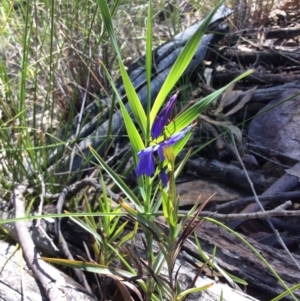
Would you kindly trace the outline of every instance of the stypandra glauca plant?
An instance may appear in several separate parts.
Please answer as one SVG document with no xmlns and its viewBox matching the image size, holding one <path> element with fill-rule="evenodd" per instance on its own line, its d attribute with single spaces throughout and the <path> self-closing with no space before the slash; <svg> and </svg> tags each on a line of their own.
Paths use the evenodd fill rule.
<svg viewBox="0 0 300 301">
<path fill-rule="evenodd" d="M 183 290 L 177 282 L 174 269 L 174 264 L 183 242 L 190 233 L 186 228 L 191 226 L 190 218 L 197 208 L 193 208 L 187 216 L 182 218 L 178 214 L 179 200 L 176 190 L 176 180 L 189 155 L 177 166 L 175 162 L 176 156 L 181 152 L 197 125 L 195 121 L 204 110 L 233 83 L 248 75 L 251 71 L 246 72 L 229 84 L 208 96 L 196 102 L 173 119 L 172 113 L 178 97 L 178 93 L 169 96 L 177 82 L 192 59 L 211 19 L 222 3 L 218 4 L 206 18 L 202 25 L 189 40 L 176 61 L 158 94 L 152 106 L 150 100 L 152 57 L 152 0 L 148 4 L 147 28 L 146 41 L 146 72 L 148 92 L 147 108 L 143 108 L 123 63 L 121 55 L 114 30 L 110 11 L 106 1 L 98 0 L 99 7 L 106 30 L 116 54 L 128 100 L 132 113 L 129 114 L 116 89 L 108 71 L 102 66 L 119 103 L 128 136 L 132 147 L 132 151 L 138 182 L 139 197 L 135 194 L 92 148 L 91 150 L 101 166 L 121 190 L 126 197 L 120 201 L 124 214 L 135 226 L 135 231 L 125 238 L 134 240 L 133 233 L 141 229 L 144 235 L 145 257 L 138 259 L 139 271 L 144 271 L 145 277 L 132 267 L 130 262 L 125 259 L 114 246 L 112 240 L 104 239 L 97 234 L 94 221 L 86 218 L 85 222 L 74 219 L 94 235 L 96 241 L 99 246 L 95 246 L 96 250 L 104 248 L 110 256 L 115 252 L 115 256 L 121 260 L 123 269 L 117 271 L 118 275 L 128 279 L 135 279 L 139 285 L 143 295 L 143 300 L 184 300 L 189 294 L 207 289 L 210 284 L 199 287 Z M 94 263 L 84 263 L 77 261 L 57 261 L 57 263 L 79 268 L 93 272 L 112 276 L 112 270 L 106 266 Z M 121 213 L 105 207 L 105 213 L 99 213 L 103 218 L 103 229 L 111 236 L 116 229 L 115 220 L 109 217 Z M 163 229 L 157 226 L 155 220 L 161 214 L 165 222 Z M 167 277 L 160 277 L 163 268 L 167 269 Z M 154 248 L 155 244 L 159 247 L 159 252 Z M 118 239 L 122 231 L 118 231 Z M 115 223 L 111 227 L 110 222 Z M 106 264 L 104 260 L 99 262 Z"/>
<path fill-rule="evenodd" d="M 187 296 L 174 281 L 173 269 L 178 251 L 177 243 L 187 219 L 179 219 L 178 213 L 179 201 L 176 191 L 175 180 L 184 164 L 185 160 L 176 168 L 175 163 L 176 155 L 181 151 L 191 135 L 195 125 L 195 120 L 207 107 L 213 101 L 225 90 L 227 86 L 196 103 L 170 122 L 172 111 L 177 99 L 177 94 L 173 95 L 164 106 L 165 100 L 191 60 L 210 20 L 219 7 L 221 3 L 210 13 L 203 24 L 189 41 L 175 63 L 151 108 L 148 100 L 148 108 L 143 108 L 123 64 L 120 52 L 118 48 L 108 8 L 99 0 L 99 5 L 106 28 L 116 51 L 124 84 L 133 115 L 129 115 L 119 96 L 119 101 L 128 135 L 132 146 L 140 194 L 140 198 L 136 197 L 117 175 L 112 171 L 96 152 L 93 152 L 100 164 L 113 179 L 128 199 L 122 201 L 122 208 L 126 210 L 131 219 L 137 223 L 145 235 L 147 256 L 147 260 L 143 262 L 147 274 L 158 275 L 165 263 L 168 271 L 168 281 L 163 281 L 158 277 L 149 277 L 146 281 L 147 292 L 145 291 L 146 298 L 150 300 L 157 294 L 167 300 L 179 300 Z M 151 22 L 152 18 L 151 10 L 152 4 L 149 0 L 147 36 L 146 64 L 149 100 L 150 99 L 150 84 L 152 60 Z M 161 207 L 167 227 L 166 234 L 157 227 L 154 221 Z M 161 252 L 157 255 L 154 254 L 153 239 L 157 242 Z M 191 289 L 189 293 L 205 289 L 205 287 Z M 156 185 L 158 177 L 160 184 Z"/>
</svg>

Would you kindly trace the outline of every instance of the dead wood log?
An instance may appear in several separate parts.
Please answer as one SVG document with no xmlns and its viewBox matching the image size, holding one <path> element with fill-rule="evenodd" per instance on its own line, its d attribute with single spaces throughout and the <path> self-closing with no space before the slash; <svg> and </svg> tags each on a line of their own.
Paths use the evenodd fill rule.
<svg viewBox="0 0 300 301">
<path fill-rule="evenodd" d="M 289 191 L 295 188 L 299 183 L 299 178 L 296 176 L 287 173 L 284 175 L 276 181 L 269 187 L 268 187 L 266 191 L 264 191 L 263 195 L 267 195 L 277 193 Z M 246 206 L 241 212 L 242 213 L 247 213 L 260 211 L 260 209 L 259 205 L 255 202 Z M 239 221 L 234 221 L 229 224 L 231 228 L 235 229 L 239 226 L 245 221 L 241 220 Z M 300 163 L 298 163 L 292 168 L 296 171 L 299 171 L 300 167 Z M 271 201 L 265 203 L 265 205 L 268 205 Z"/>
<path fill-rule="evenodd" d="M 300 75 L 291 73 L 274 74 L 255 72 L 254 71 L 251 75 L 247 76 L 246 81 L 247 79 L 247 83 L 253 84 L 264 85 L 279 85 L 298 80 L 299 82 L 300 78 Z M 224 84 L 224 85 L 233 80 L 242 74 L 243 74 L 244 71 L 220 71 L 215 74 L 213 78 L 214 82 L 217 82 L 219 86 L 220 85 Z"/>
<path fill-rule="evenodd" d="M 262 103 L 266 104 L 277 97 L 283 92 L 287 90 L 294 89 L 299 89 L 300 83 L 299 79 L 298 80 L 279 85 L 269 87 L 265 87 L 257 88 L 252 97 L 249 103 L 256 103 L 254 102 Z M 210 87 L 210 86 L 202 84 L 201 86 L 201 90 L 203 91 L 205 95 L 207 95 L 214 92 L 215 90 Z M 240 98 L 242 99 L 248 92 L 249 91 L 245 91 L 241 93 Z M 230 81 L 229 79 L 227 83 L 231 82 Z"/>
<path fill-rule="evenodd" d="M 263 33 L 265 39 L 289 39 L 294 38 L 300 35 L 300 29 L 298 28 L 280 28 L 278 29 L 271 29 Z"/>
<path fill-rule="evenodd" d="M 51 265 L 42 260 L 37 248 L 33 241 L 32 237 L 25 221 L 19 220 L 14 222 L 14 225 L 19 243 L 22 249 L 22 252 L 28 266 L 32 271 L 35 277 L 39 282 L 48 300 L 53 301 L 58 299 L 62 301 L 70 299 L 68 285 L 61 273 Z M 23 195 L 27 188 L 29 182 L 25 181 L 19 185 L 12 191 L 11 202 L 13 203 L 15 216 L 17 218 L 21 218 L 25 217 L 25 209 Z M 86 280 L 85 276 L 82 271 L 76 270 L 76 276 L 78 273 L 80 282 L 85 288 L 88 293 L 92 296 L 92 291 Z"/>
<path fill-rule="evenodd" d="M 36 279 L 35 279 L 23 258 L 22 253 L 19 248 L 16 252 L 16 247 L 0 240 L 0 300 L 7 301 L 17 301 L 21 300 L 36 301 L 46 301 L 47 299 L 45 293 Z M 67 275 L 55 268 L 51 267 L 50 276 L 55 278 L 55 282 L 59 282 L 58 284 L 62 287 L 66 298 L 66 300 L 95 301 L 98 299 L 88 294 L 84 288 Z"/>
<path fill-rule="evenodd" d="M 216 260 L 220 267 L 233 274 L 245 280 L 250 285 L 259 290 L 275 295 L 282 293 L 285 290 L 274 276 L 261 260 L 232 234 L 219 227 L 209 222 L 204 222 L 196 231 L 200 241 L 202 249 L 211 254 L 215 245 L 217 247 Z M 282 249 L 278 249 L 261 244 L 249 238 L 246 239 L 272 266 L 288 287 L 290 287 L 300 282 L 300 272 L 290 258 Z M 182 249 L 196 258 L 199 258 L 199 253 L 195 247 L 187 242 Z M 296 297 L 300 299 L 300 290 L 294 292 Z M 295 259 L 300 263 L 300 256 L 293 254 Z M 292 300 L 292 297 L 286 297 L 285 300 Z"/>
<path fill-rule="evenodd" d="M 245 174 L 243 170 L 235 166 L 210 159 L 199 157 L 198 158 L 189 160 L 185 165 L 187 169 L 191 172 L 203 177 L 204 176 L 208 176 L 218 180 L 219 181 L 232 187 L 245 189 L 250 190 L 250 187 Z M 262 192 L 269 188 L 276 180 L 275 178 L 265 176 L 256 172 L 248 171 L 249 175 L 253 183 L 255 188 L 258 192 Z M 183 153 L 178 155 L 179 160 L 182 160 L 184 157 Z"/>
<path fill-rule="evenodd" d="M 202 250 L 208 254 L 212 254 L 214 246 L 217 247 L 215 262 L 223 269 L 237 276 L 246 281 L 253 288 L 265 294 L 270 294 L 270 296 L 275 296 L 285 291 L 277 279 L 266 266 L 247 246 L 237 239 L 237 237 L 221 228 L 209 222 L 204 222 L 196 231 Z M 288 287 L 291 287 L 300 282 L 300 275 L 299 271 L 290 258 L 286 256 L 283 250 L 261 244 L 249 238 L 245 238 L 271 265 Z M 184 243 L 183 250 L 179 255 L 176 264 L 177 268 L 182 267 L 179 271 L 179 280 L 181 284 L 189 285 L 195 275 L 195 271 L 189 263 L 198 260 L 203 261 L 197 249 L 191 240 Z M 141 238 L 137 235 L 135 243 L 135 248 L 142 259 L 145 253 L 143 243 Z M 196 300 L 215 300 L 216 296 L 211 295 L 208 299 L 205 294 L 210 292 L 210 289 L 200 296 Z M 244 300 L 234 295 L 229 297 L 224 294 L 225 300 Z M 293 292 L 298 299 L 300 296 L 300 291 Z M 292 300 L 290 295 L 282 300 Z M 293 255 L 300 262 L 300 255 Z M 207 278 L 201 277 L 202 285 Z M 200 267 L 195 262 L 194 268 Z M 191 256 L 185 256 L 185 252 Z M 238 291 L 231 290 L 235 293 Z M 199 281 L 197 285 L 201 285 Z"/>
<path fill-rule="evenodd" d="M 262 204 L 265 205 L 271 202 L 274 204 L 278 204 L 279 201 L 281 203 L 287 200 L 298 200 L 300 197 L 300 192 L 298 189 L 297 191 L 285 192 L 270 193 L 266 193 L 261 195 L 257 195 Z M 255 197 L 253 196 L 248 196 L 250 197 L 246 197 L 239 199 L 227 202 L 223 204 L 218 204 L 218 203 L 214 206 L 212 211 L 221 212 L 225 212 L 222 210 L 226 210 L 226 212 L 231 212 L 236 209 L 240 207 L 246 206 L 250 204 L 255 202 Z"/>
<path fill-rule="evenodd" d="M 200 287 L 212 283 L 213 285 L 209 288 L 200 293 L 192 294 L 190 295 L 188 300 L 199 301 L 215 301 L 220 300 L 221 291 L 223 294 L 223 300 L 226 301 L 238 300 L 241 301 L 259 301 L 244 293 L 237 287 L 237 289 L 232 288 L 226 284 L 220 282 L 207 277 L 202 274 L 197 279 L 195 283 L 194 287 Z M 175 276 L 178 271 L 177 277 L 177 281 L 180 286 L 182 290 L 188 289 L 193 280 L 196 276 L 200 268 L 200 265 L 189 263 L 196 260 L 185 252 L 180 253 L 175 262 L 173 276 Z M 143 234 L 139 232 L 136 236 L 136 239 L 134 243 L 135 252 L 136 252 L 135 256 L 139 256 L 139 258 L 145 258 L 145 246 L 143 240 Z M 164 264 L 161 272 L 160 276 L 168 278 L 168 270 L 166 264 Z M 156 252 L 159 252 L 159 249 L 157 245 L 152 246 Z M 189 247 L 192 244 L 188 244 Z"/>
<path fill-rule="evenodd" d="M 272 294 L 280 294 L 283 290 L 279 285 L 277 279 L 270 273 L 262 262 L 244 245 L 233 235 L 218 227 L 210 223 L 205 222 L 198 228 L 197 233 L 201 243 L 202 248 L 207 254 L 211 254 L 214 246 L 217 246 L 217 252 L 215 260 L 221 268 L 247 281 L 250 286 L 262 291 Z M 247 239 L 272 265 L 282 278 L 289 286 L 300 282 L 300 274 L 289 258 L 284 256 L 282 250 L 260 244 L 251 239 Z M 220 299 L 221 287 L 224 293 L 224 300 L 255 300 L 250 297 L 228 287 L 215 282 L 211 288 L 200 296 L 196 296 L 194 300 L 208 300 L 212 301 Z M 196 274 L 198 267 L 192 266 L 188 261 L 186 254 L 184 252 L 179 255 L 175 271 L 180 267 L 179 272 L 179 280 L 182 284 L 188 285 Z M 64 236 L 69 238 L 68 243 L 76 240 L 81 242 L 85 241 L 89 246 L 89 242 L 85 232 L 74 223 L 72 226 L 62 229 Z M 137 256 L 143 257 L 146 253 L 143 241 L 136 236 L 134 247 L 137 251 Z M 192 244 L 185 242 L 183 250 L 191 256 L 199 260 L 199 254 Z M 40 246 L 45 249 L 45 238 L 40 236 L 35 238 L 35 242 L 38 250 Z M 208 283 L 209 279 L 203 277 L 195 284 L 198 286 Z M 6 281 L 6 277 L 2 277 L 0 273 L 0 281 Z M 295 255 L 296 260 L 300 260 L 300 256 Z M 0 250 L 6 250 L 0 244 Z M 27 223 L 29 227 L 33 228 L 31 223 Z M 19 300 L 20 299 L 16 298 L 7 300 Z M 81 300 L 95 300 L 91 298 Z M 32 235 L 37 236 L 37 231 Z M 13 228 L 15 224 L 9 224 Z M 53 252 L 51 256 L 56 256 Z M 295 296 L 299 297 L 300 293 Z M 75 254 L 79 254 L 77 250 Z M 84 292 L 82 288 L 80 292 Z"/>
<path fill-rule="evenodd" d="M 250 29 L 250 30 L 246 29 L 235 32 L 234 32 L 228 36 L 231 38 L 238 37 L 242 36 L 245 37 L 256 37 L 257 39 L 258 34 L 262 36 L 263 36 L 264 39 L 289 39 L 294 38 L 300 35 L 300 29 L 298 28 L 291 28 L 287 27 L 288 28 L 271 28 L 269 29 L 265 28 L 261 29 L 261 28 Z"/>
<path fill-rule="evenodd" d="M 225 48 L 218 58 L 218 63 L 234 62 L 240 65 L 240 64 L 246 66 L 252 65 L 263 64 L 270 66 L 276 67 L 281 66 L 299 66 L 300 58 L 300 52 L 276 51 L 271 49 L 268 51 L 257 51 L 247 52 L 236 50 L 229 48 Z"/>
</svg>

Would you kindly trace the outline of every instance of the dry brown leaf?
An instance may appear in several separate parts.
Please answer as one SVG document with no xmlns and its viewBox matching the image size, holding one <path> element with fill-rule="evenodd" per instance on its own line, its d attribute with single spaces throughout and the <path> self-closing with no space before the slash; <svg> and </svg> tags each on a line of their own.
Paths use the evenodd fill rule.
<svg viewBox="0 0 300 301">
<path fill-rule="evenodd" d="M 143 301 L 143 298 L 141 294 L 136 285 L 133 284 L 129 282 L 125 281 L 122 283 L 125 285 L 133 291 L 134 291 L 136 295 L 139 299 L 139 300 Z"/>
<path fill-rule="evenodd" d="M 242 92 L 241 90 L 237 90 L 233 91 L 234 85 L 230 85 L 227 90 L 223 94 L 219 105 L 215 112 L 215 114 L 220 114 L 226 106 L 230 105 L 231 104 L 236 101 L 241 94 Z"/>
<path fill-rule="evenodd" d="M 134 300 L 131 295 L 129 291 L 125 285 L 125 282 L 120 281 L 117 277 L 115 277 L 112 275 L 108 276 L 116 281 L 118 288 L 118 290 L 112 299 L 112 301 L 132 301 Z M 135 289 L 135 293 L 137 291 L 136 287 Z"/>
<path fill-rule="evenodd" d="M 200 115 L 200 118 L 209 123 L 217 126 L 228 127 L 233 124 L 229 121 L 222 121 L 214 120 L 205 115 Z"/>
<path fill-rule="evenodd" d="M 253 95 L 255 92 L 257 88 L 257 86 L 256 86 L 251 89 L 248 90 L 243 98 L 239 101 L 237 105 L 224 115 L 227 116 L 231 115 L 236 112 L 242 108 L 251 100 Z"/>
<path fill-rule="evenodd" d="M 236 137 L 239 143 L 242 143 L 242 133 L 240 129 L 236 126 L 235 126 L 229 121 L 217 121 L 212 119 L 205 115 L 201 115 L 200 118 L 211 124 L 224 127 L 230 129 Z"/>
<path fill-rule="evenodd" d="M 236 126 L 232 125 L 229 125 L 228 127 L 232 133 L 233 133 L 237 140 L 239 144 L 242 144 L 242 133 L 241 129 Z"/>
</svg>

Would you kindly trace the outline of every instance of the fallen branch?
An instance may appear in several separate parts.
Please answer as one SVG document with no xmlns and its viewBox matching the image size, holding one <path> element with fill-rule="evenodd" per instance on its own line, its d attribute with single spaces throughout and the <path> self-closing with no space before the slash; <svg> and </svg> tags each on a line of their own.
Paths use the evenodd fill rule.
<svg viewBox="0 0 300 301">
<path fill-rule="evenodd" d="M 42 260 L 39 254 L 39 252 L 34 244 L 26 224 L 26 220 L 15 221 L 15 226 L 20 244 L 22 248 L 24 256 L 29 268 L 32 270 L 35 276 L 41 284 L 43 288 L 45 294 L 50 301 L 61 300 L 68 300 L 73 297 L 74 299 L 74 291 L 70 290 L 69 284 L 65 280 L 59 271 L 53 267 Z M 27 180 L 14 189 L 12 195 L 12 201 L 14 205 L 15 215 L 16 218 L 23 218 L 26 216 L 24 207 L 23 195 L 26 190 L 28 184 Z"/>
<path fill-rule="evenodd" d="M 217 220 L 222 221 L 227 221 L 225 222 L 236 220 L 258 219 L 264 218 L 264 219 L 272 217 L 281 217 L 300 216 L 300 210 L 282 210 L 282 208 L 284 208 L 288 207 L 292 205 L 291 201 L 286 202 L 280 206 L 272 210 L 261 212 L 248 213 L 228 214 L 221 214 L 208 211 L 202 211 L 199 215 L 199 216 L 204 217 L 211 217 Z M 179 213 L 185 215 L 189 212 L 188 211 L 180 210 Z"/>
<path fill-rule="evenodd" d="M 270 203 L 271 202 L 273 203 L 288 200 L 295 200 L 299 199 L 300 195 L 300 191 L 292 191 L 290 192 L 280 192 L 271 194 L 263 195 L 265 194 L 259 195 L 258 196 L 258 197 L 262 204 L 264 204 L 264 202 Z M 246 197 L 239 199 L 227 202 L 223 204 L 218 204 L 212 208 L 214 211 L 219 212 L 225 210 L 230 210 L 230 211 L 239 207 L 248 205 L 249 204 L 255 202 L 255 200 L 254 196 L 248 196 L 250 197 Z"/>
<path fill-rule="evenodd" d="M 246 175 L 244 171 L 238 167 L 215 160 L 198 157 L 195 159 L 191 159 L 187 161 L 186 165 L 185 165 L 187 169 L 192 171 L 202 177 L 205 176 L 211 176 L 216 180 L 228 185 L 229 186 L 237 188 L 237 187 L 245 189 L 250 190 L 249 185 L 246 180 Z M 270 187 L 276 180 L 275 178 L 265 176 L 256 172 L 249 171 L 249 175 L 257 191 L 264 191 Z M 178 160 L 183 160 L 184 155 L 183 153 L 178 155 Z"/>
</svg>

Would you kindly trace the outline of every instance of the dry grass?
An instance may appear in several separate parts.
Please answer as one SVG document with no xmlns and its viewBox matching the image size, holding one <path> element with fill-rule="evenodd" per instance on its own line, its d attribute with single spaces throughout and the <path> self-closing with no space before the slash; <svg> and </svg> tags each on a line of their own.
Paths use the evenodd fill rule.
<svg viewBox="0 0 300 301">
<path fill-rule="evenodd" d="M 20 7 L 18 11 L 14 11 L 12 1 L 4 0 L 1 7 L 0 22 L 1 26 L 0 45 L 0 57 L 2 69 L 0 80 L 0 104 L 2 119 L 6 127 L 22 125 L 33 128 L 42 137 L 48 131 L 52 133 L 69 121 L 80 109 L 84 98 L 87 104 L 95 99 L 110 94 L 110 88 L 98 61 L 102 61 L 115 80 L 119 77 L 119 69 L 96 2 L 92 1 L 62 1 L 54 4 L 40 1 L 30 1 L 30 11 L 26 21 L 26 7 Z M 144 0 L 131 1 L 121 1 L 113 16 L 114 27 L 125 65 L 129 66 L 134 60 L 145 54 L 145 42 L 148 2 Z M 153 47 L 160 45 L 182 30 L 196 21 L 214 5 L 216 1 L 208 1 L 201 3 L 195 0 L 185 1 L 170 1 L 154 0 L 153 5 Z M 233 20 L 232 27 L 241 29 L 271 24 L 270 15 L 276 8 L 296 17 L 299 10 L 299 1 L 286 1 L 232 0 L 231 6 L 236 8 Z M 24 54 L 28 54 L 27 69 L 22 71 L 22 58 Z M 28 39 L 24 41 L 25 27 L 28 31 Z M 26 122 L 19 116 L 21 108 L 21 115 L 26 117 Z M 25 93 L 19 94 L 23 84 Z"/>
</svg>

